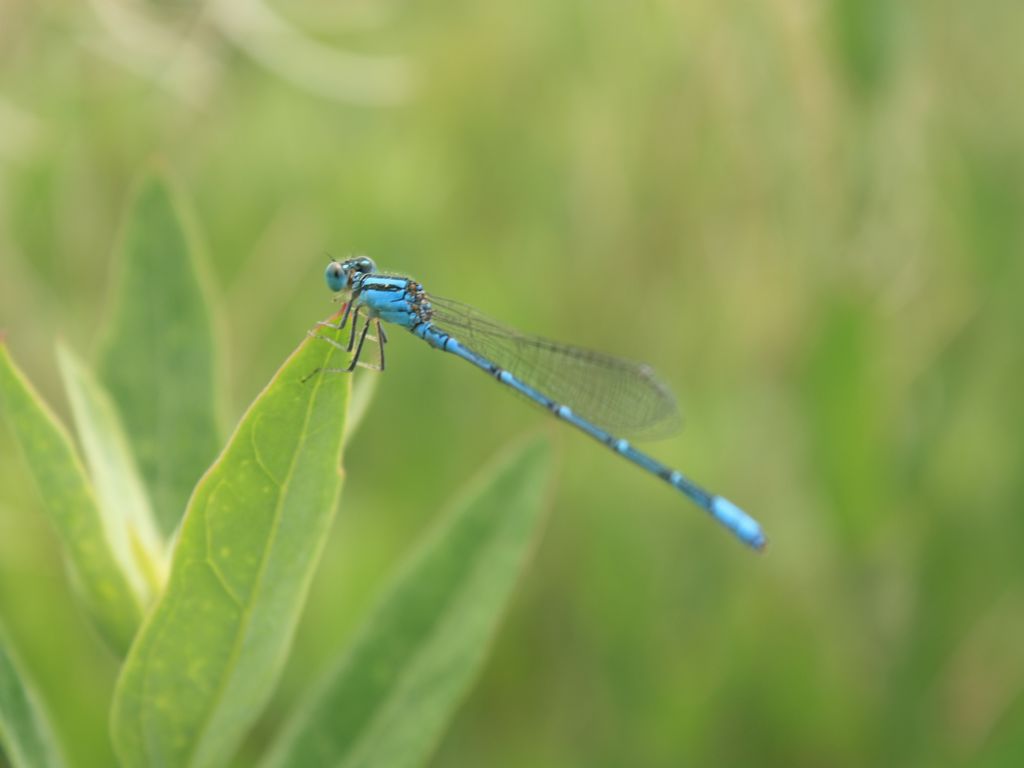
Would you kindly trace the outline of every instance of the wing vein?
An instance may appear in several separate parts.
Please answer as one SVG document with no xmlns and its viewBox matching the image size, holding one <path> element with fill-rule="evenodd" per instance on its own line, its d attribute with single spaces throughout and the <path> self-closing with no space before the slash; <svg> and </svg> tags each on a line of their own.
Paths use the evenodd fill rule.
<svg viewBox="0 0 1024 768">
<path fill-rule="evenodd" d="M 432 324 L 511 373 L 525 383 L 556 401 L 571 408 L 575 413 L 611 433 L 638 439 L 654 439 L 667 436 L 677 430 L 681 421 L 674 397 L 648 365 L 518 332 L 504 326 L 465 304 L 432 295 L 429 299 L 433 309 Z"/>
</svg>

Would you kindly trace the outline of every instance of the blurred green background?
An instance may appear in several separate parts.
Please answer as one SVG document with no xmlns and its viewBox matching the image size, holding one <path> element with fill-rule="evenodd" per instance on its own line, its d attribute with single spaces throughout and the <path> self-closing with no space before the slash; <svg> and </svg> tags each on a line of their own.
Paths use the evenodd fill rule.
<svg viewBox="0 0 1024 768">
<path fill-rule="evenodd" d="M 754 512 L 772 537 L 765 556 L 753 556 L 667 488 L 519 401 L 470 368 L 396 332 L 371 412 L 349 452 L 344 497 L 280 691 L 246 747 L 253 756 L 358 622 L 382 580 L 483 458 L 526 429 L 550 428 L 561 444 L 560 479 L 550 524 L 481 679 L 440 746 L 433 766 L 1024 765 L 1024 344 L 1024 99 L 1024 5 L 1017 0 L 830 0 L 531 0 L 418 4 L 387 0 L 253 2 L 7 0 L 0 7 L 0 323 L 17 358 L 59 413 L 67 414 L 52 351 L 57 336 L 90 354 L 107 309 L 113 247 L 132 183 L 154 155 L 167 159 L 193 203 L 221 311 L 226 396 L 231 424 L 309 327 L 334 309 L 321 277 L 327 257 L 367 252 L 382 265 L 527 330 L 651 362 L 679 395 L 687 428 L 651 451 Z M 0 613 L 80 766 L 110 764 L 105 719 L 116 666 L 72 604 L 56 548 L 9 432 L 0 429 Z"/>
</svg>

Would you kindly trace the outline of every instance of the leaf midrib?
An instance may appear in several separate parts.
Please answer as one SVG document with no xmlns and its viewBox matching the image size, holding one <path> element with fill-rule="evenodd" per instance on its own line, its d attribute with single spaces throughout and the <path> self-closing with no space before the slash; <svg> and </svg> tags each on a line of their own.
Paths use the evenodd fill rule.
<svg viewBox="0 0 1024 768">
<path fill-rule="evenodd" d="M 313 394 L 309 399 L 299 442 L 280 487 L 279 499 L 275 507 L 272 530 L 263 551 L 252 591 L 251 596 L 259 594 L 264 577 L 270 553 L 276 540 L 279 528 L 283 503 L 286 497 L 298 458 L 306 443 L 311 415 L 324 377 L 318 376 Z M 190 751 L 186 756 L 185 765 L 192 765 L 200 743 L 221 700 L 224 695 L 231 673 L 221 675 L 218 681 L 217 689 L 198 729 Z M 251 598 L 246 603 L 232 645 L 228 668 L 233 670 L 240 652 L 241 640 L 251 620 L 253 606 L 255 601 Z M 273 386 L 279 376 L 275 376 L 269 386 Z"/>
</svg>

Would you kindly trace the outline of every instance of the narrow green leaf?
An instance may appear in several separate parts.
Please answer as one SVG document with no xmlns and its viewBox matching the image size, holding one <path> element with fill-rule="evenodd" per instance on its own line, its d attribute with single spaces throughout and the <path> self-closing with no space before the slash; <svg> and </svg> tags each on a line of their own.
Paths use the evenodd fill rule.
<svg viewBox="0 0 1024 768">
<path fill-rule="evenodd" d="M 161 531 L 169 537 L 176 529 L 191 491 L 201 475 L 215 457 L 220 444 L 217 417 L 215 379 L 215 344 L 210 310 L 188 221 L 164 174 L 156 170 L 143 178 L 124 226 L 119 256 L 120 276 L 114 302 L 115 307 L 101 347 L 98 369 L 101 378 L 117 404 L 144 477 L 151 491 L 153 507 Z"/>
<path fill-rule="evenodd" d="M 380 379 L 380 375 L 355 375 L 346 422 L 343 443 L 347 445 L 361 425 L 368 411 Z"/>
<path fill-rule="evenodd" d="M 96 491 L 108 538 L 132 581 L 135 590 L 146 605 L 162 589 L 165 573 L 163 546 L 153 520 L 150 502 L 114 406 L 109 396 L 77 357 L 61 344 L 58 348 L 58 360 L 85 456 Z"/>
<path fill-rule="evenodd" d="M 877 95 L 893 72 L 894 54 L 900 51 L 898 34 L 900 30 L 899 4 L 881 0 L 832 0 L 827 5 L 826 12 L 830 19 L 834 34 L 834 51 L 850 84 L 858 95 L 868 97 Z"/>
<path fill-rule="evenodd" d="M 56 768 L 65 764 L 53 730 L 28 681 L 9 651 L 7 637 L 0 626 L 0 753 L 6 756 L 13 768 Z"/>
<path fill-rule="evenodd" d="M 537 534 L 550 474 L 548 441 L 538 438 L 487 471 L 405 567 L 364 624 L 349 650 L 318 692 L 287 727 L 265 766 L 325 766 L 401 768 L 420 765 L 426 760 L 482 664 L 501 615 Z"/>
<path fill-rule="evenodd" d="M 339 462 L 351 376 L 324 374 L 301 380 L 319 367 L 344 367 L 347 354 L 322 340 L 306 339 L 247 411 L 220 458 L 200 481 L 190 502 L 173 555 L 168 584 L 137 638 L 119 678 L 111 720 L 114 746 L 126 766 L 223 766 L 266 701 L 284 660 L 335 507 L 341 481 Z M 336 339 L 338 332 L 319 331 Z"/>
<path fill-rule="evenodd" d="M 61 542 L 75 586 L 100 632 L 113 649 L 121 653 L 126 651 L 142 619 L 143 604 L 128 575 L 128 566 L 119 559 L 117 550 L 112 545 L 90 481 L 68 433 L 15 364 L 6 346 L 0 343 L 0 405 L 39 488 L 52 524 Z"/>
</svg>

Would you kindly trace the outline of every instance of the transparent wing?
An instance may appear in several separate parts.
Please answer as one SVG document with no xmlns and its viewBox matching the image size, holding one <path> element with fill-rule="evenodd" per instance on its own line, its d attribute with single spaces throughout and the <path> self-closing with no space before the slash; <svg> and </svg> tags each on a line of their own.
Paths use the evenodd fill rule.
<svg viewBox="0 0 1024 768">
<path fill-rule="evenodd" d="M 470 306 L 448 299 L 430 296 L 433 311 L 432 324 L 511 373 L 525 383 L 559 403 L 567 405 L 577 414 L 610 433 L 637 439 L 658 439 L 679 430 L 681 419 L 672 393 L 656 377 L 652 369 L 646 365 L 520 333 L 491 320 Z"/>
</svg>

